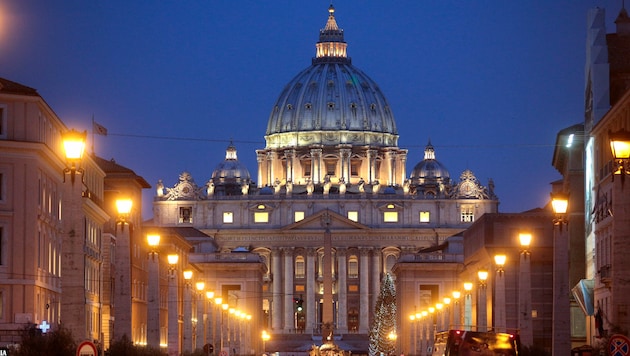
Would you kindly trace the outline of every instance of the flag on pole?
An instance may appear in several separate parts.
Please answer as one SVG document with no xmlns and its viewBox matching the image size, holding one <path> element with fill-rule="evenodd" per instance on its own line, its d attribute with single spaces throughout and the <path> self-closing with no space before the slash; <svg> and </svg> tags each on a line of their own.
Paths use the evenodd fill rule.
<svg viewBox="0 0 630 356">
<path fill-rule="evenodd" d="M 108 132 L 107 128 L 94 121 L 93 122 L 93 133 L 100 135 L 107 136 Z"/>
</svg>

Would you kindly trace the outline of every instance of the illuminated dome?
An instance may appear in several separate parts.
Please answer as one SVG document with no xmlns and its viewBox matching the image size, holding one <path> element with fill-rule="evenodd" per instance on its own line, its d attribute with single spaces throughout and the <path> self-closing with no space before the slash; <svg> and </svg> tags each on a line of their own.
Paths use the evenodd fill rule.
<svg viewBox="0 0 630 356">
<path fill-rule="evenodd" d="M 446 183 L 450 182 L 450 176 L 448 171 L 445 166 L 435 159 L 435 153 L 434 148 L 429 141 L 425 149 L 424 159 L 417 164 L 412 170 L 410 178 L 412 184 L 419 185 L 436 182 L 442 183 Z"/>
<path fill-rule="evenodd" d="M 250 174 L 246 166 L 242 164 L 238 161 L 236 148 L 231 142 L 226 151 L 226 157 L 224 161 L 217 165 L 211 176 L 210 182 L 213 184 L 214 192 L 219 195 L 223 194 L 228 195 L 235 195 L 241 193 L 243 185 L 249 186 L 251 182 Z"/>
<path fill-rule="evenodd" d="M 317 144 L 327 146 L 343 144 L 379 146 L 397 146 L 398 136 L 394 118 L 388 102 L 376 83 L 363 72 L 351 64 L 351 60 L 347 56 L 343 30 L 338 27 L 334 15 L 334 6 L 328 8 L 329 16 L 325 28 L 320 31 L 319 40 L 316 45 L 316 55 L 311 65 L 296 76 L 286 85 L 272 109 L 269 119 L 265 137 L 268 148 L 295 147 L 303 147 Z"/>
</svg>

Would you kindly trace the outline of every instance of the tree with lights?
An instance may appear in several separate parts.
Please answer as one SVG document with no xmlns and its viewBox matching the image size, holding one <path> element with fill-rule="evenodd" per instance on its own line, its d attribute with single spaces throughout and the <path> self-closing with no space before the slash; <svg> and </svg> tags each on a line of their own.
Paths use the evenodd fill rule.
<svg viewBox="0 0 630 356">
<path fill-rule="evenodd" d="M 394 283 L 389 273 L 384 276 L 381 285 L 381 289 L 376 302 L 374 320 L 370 331 L 369 338 L 370 342 L 369 347 L 369 356 L 389 355 L 393 355 L 395 351 L 396 327 L 396 293 Z"/>
</svg>

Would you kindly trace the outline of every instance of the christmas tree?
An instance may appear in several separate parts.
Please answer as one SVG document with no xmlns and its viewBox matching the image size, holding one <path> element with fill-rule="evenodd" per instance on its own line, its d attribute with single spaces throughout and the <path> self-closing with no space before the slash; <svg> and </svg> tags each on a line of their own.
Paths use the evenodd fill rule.
<svg viewBox="0 0 630 356">
<path fill-rule="evenodd" d="M 369 347 L 369 356 L 389 355 L 393 355 L 395 350 L 396 328 L 396 293 L 394 283 L 390 274 L 386 274 L 383 279 L 380 292 L 376 302 L 374 320 L 370 331 L 369 338 L 370 342 Z"/>
</svg>

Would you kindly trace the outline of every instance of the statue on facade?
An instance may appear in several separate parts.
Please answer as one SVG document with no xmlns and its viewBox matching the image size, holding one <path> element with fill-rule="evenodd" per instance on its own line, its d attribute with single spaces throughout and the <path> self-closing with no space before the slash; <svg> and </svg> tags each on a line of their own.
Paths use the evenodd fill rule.
<svg viewBox="0 0 630 356">
<path fill-rule="evenodd" d="M 403 189 L 404 195 L 408 195 L 410 194 L 410 190 L 411 186 L 410 185 L 410 181 L 409 179 L 405 179 L 403 186 Z"/>
<path fill-rule="evenodd" d="M 339 181 L 339 193 L 340 195 L 344 195 L 345 194 L 347 189 L 344 177 L 341 177 Z"/>
<path fill-rule="evenodd" d="M 274 189 L 274 194 L 276 194 L 276 195 L 280 193 L 281 185 L 281 181 L 277 178 L 276 178 L 273 185 Z"/>
<path fill-rule="evenodd" d="M 324 182 L 323 189 L 324 195 L 328 195 L 332 184 L 329 175 L 326 175 L 324 178 Z"/>
<path fill-rule="evenodd" d="M 359 182 L 358 183 L 358 188 L 360 193 L 365 193 L 365 182 L 363 178 L 360 178 Z"/>
<path fill-rule="evenodd" d="M 292 180 L 288 179 L 286 184 L 285 186 L 287 196 L 292 194 L 293 186 Z"/>
<path fill-rule="evenodd" d="M 211 180 L 210 179 L 207 183 L 207 192 L 206 192 L 208 197 L 212 196 L 214 194 L 215 186 L 213 181 Z"/>
<path fill-rule="evenodd" d="M 376 195 L 379 193 L 380 187 L 380 182 L 377 180 L 375 180 L 372 186 L 372 192 L 375 196 Z"/>
<path fill-rule="evenodd" d="M 307 195 L 312 195 L 314 190 L 314 186 L 313 182 L 309 179 L 308 181 L 307 179 L 306 191 L 307 189 Z"/>
<path fill-rule="evenodd" d="M 162 197 L 164 194 L 164 185 L 162 180 L 160 179 L 159 179 L 156 185 L 156 191 L 157 197 Z"/>
<path fill-rule="evenodd" d="M 242 195 L 244 196 L 248 195 L 249 188 L 249 184 L 246 182 L 242 184 L 241 189 Z"/>
</svg>

